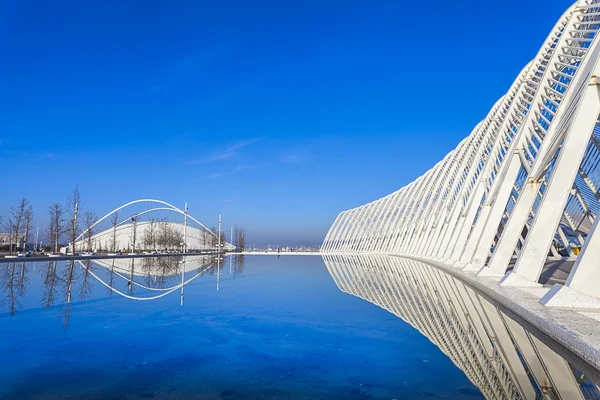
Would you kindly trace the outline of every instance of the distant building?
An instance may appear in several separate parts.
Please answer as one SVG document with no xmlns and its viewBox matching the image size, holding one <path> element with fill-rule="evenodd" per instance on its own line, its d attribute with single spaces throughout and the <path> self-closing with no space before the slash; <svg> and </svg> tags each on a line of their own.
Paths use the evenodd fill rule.
<svg viewBox="0 0 600 400">
<path fill-rule="evenodd" d="M 133 251 L 135 241 L 135 251 L 144 251 L 181 250 L 183 245 L 184 227 L 182 223 L 156 221 L 152 222 L 145 221 L 135 224 L 130 223 L 119 225 L 114 231 L 112 227 L 93 235 L 89 241 L 86 237 L 76 242 L 76 251 Z M 213 248 L 217 246 L 217 240 L 216 235 L 189 225 L 186 232 L 187 250 L 195 250 Z M 64 253 L 70 252 L 70 244 L 60 251 Z M 230 248 L 227 243 L 220 246 Z"/>
<path fill-rule="evenodd" d="M 10 250 L 12 244 L 13 247 L 14 245 L 14 236 L 13 234 L 5 233 L 0 233 L 0 250 Z M 24 246 L 25 236 L 26 235 L 22 234 L 18 236 L 18 240 L 17 247 L 22 249 Z"/>
</svg>

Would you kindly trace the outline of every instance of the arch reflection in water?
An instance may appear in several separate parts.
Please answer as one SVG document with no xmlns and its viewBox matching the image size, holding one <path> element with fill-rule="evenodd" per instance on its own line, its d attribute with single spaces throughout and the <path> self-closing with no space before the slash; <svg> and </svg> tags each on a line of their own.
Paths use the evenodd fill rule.
<svg viewBox="0 0 600 400">
<path fill-rule="evenodd" d="M 600 399 L 600 390 L 597 384 L 555 352 L 547 345 L 493 304 L 484 296 L 455 277 L 429 264 L 397 257 L 360 255 L 325 255 L 324 262 L 340 290 L 368 301 L 391 312 L 417 329 L 451 359 L 482 392 L 489 399 Z"/>
<path fill-rule="evenodd" d="M 0 309 L 14 315 L 23 309 L 23 301 L 39 295 L 39 304 L 47 308 L 56 307 L 64 328 L 68 326 L 71 316 L 71 306 L 74 302 L 116 295 L 135 301 L 146 301 L 157 300 L 169 295 L 179 293 L 181 305 L 184 301 L 185 287 L 200 276 L 209 275 L 214 276 L 217 290 L 220 282 L 220 275 L 227 267 L 234 278 L 243 273 L 243 257 L 229 257 L 228 261 L 218 260 L 213 254 L 203 256 L 182 256 L 80 260 L 37 262 L 27 262 L 23 261 L 4 263 L 0 271 Z M 34 286 L 33 293 L 28 293 L 29 284 Z M 41 290 L 37 289 L 41 282 Z"/>
</svg>

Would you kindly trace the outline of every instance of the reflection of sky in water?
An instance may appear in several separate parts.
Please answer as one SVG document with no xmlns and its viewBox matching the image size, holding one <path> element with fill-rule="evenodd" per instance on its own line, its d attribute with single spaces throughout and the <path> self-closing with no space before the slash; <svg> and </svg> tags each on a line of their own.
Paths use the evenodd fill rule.
<svg viewBox="0 0 600 400">
<path fill-rule="evenodd" d="M 37 263 L 35 272 L 28 263 L 26 294 L 20 299 L 24 308 L 11 317 L 5 304 L 1 308 L 0 355 L 0 398 L 56 398 L 62 396 L 97 398 L 197 398 L 201 399 L 294 398 L 402 399 L 407 398 L 481 398 L 479 392 L 458 368 L 420 333 L 398 318 L 377 306 L 339 291 L 320 258 L 303 256 L 278 258 L 253 256 L 246 258 L 242 271 L 240 267 L 234 280 L 230 274 L 228 259 L 220 273 L 220 290 L 216 291 L 216 273 L 214 268 L 185 286 L 185 304 L 180 306 L 179 291 L 154 301 L 133 301 L 117 295 L 108 296 L 107 289 L 94 279 L 90 280 L 91 289 L 88 300 L 79 300 L 85 268 L 75 267 L 79 278 L 74 282 L 69 325 L 63 330 L 62 297 L 52 309 L 41 306 L 45 263 Z M 92 270 L 100 277 L 107 277 L 106 270 L 96 265 Z M 143 288 L 133 288 L 135 295 L 147 295 Z M 119 277 L 121 290 L 127 291 L 126 281 Z M 170 280 L 176 285 L 181 276 Z M 137 282 L 144 282 L 144 277 L 136 277 Z"/>
</svg>

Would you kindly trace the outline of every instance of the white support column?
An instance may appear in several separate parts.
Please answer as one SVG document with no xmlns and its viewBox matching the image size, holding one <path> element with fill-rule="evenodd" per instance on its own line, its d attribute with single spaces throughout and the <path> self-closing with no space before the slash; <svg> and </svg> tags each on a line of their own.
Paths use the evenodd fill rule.
<svg viewBox="0 0 600 400">
<path fill-rule="evenodd" d="M 340 251 L 343 243 L 346 238 L 346 231 L 348 227 L 351 223 L 352 217 L 353 212 L 354 214 L 354 209 L 350 209 L 352 210 L 345 211 L 342 220 L 340 221 L 338 229 L 335 234 L 335 238 L 333 242 L 330 250 L 334 252 Z"/>
<path fill-rule="evenodd" d="M 598 228 L 600 217 L 597 217 L 578 258 L 571 271 L 566 282 L 566 286 L 585 294 L 600 299 L 600 234 Z"/>
<path fill-rule="evenodd" d="M 564 140 L 550 180 L 547 186 L 543 197 L 514 270 L 511 274 L 517 274 L 522 278 L 534 282 L 538 281 L 562 215 L 574 181 L 580 166 L 600 111 L 600 97 L 598 91 L 598 83 L 594 77 L 583 95 L 582 103 Z M 507 279 L 502 283 L 509 286 L 514 278 Z M 520 285 L 523 279 L 517 279 L 514 285 Z"/>
<path fill-rule="evenodd" d="M 419 190 L 424 180 L 423 175 L 415 181 L 413 186 L 407 197 L 404 202 L 404 209 L 401 217 L 399 218 L 396 230 L 396 237 L 392 246 L 392 253 L 400 254 L 399 249 L 402 245 L 402 240 L 404 236 L 406 229 L 406 221 L 409 219 L 415 205 L 415 197 L 418 196 Z"/>
<path fill-rule="evenodd" d="M 373 203 L 369 203 L 362 207 L 359 215 L 357 217 L 357 223 L 351 235 L 351 239 L 350 246 L 348 250 L 353 252 L 357 251 L 359 244 L 364 236 L 364 232 L 367 226 L 367 222 L 370 215 L 370 211 L 373 206 Z"/>
<path fill-rule="evenodd" d="M 356 239 L 357 234 L 360 230 L 360 226 L 362 223 L 362 216 L 365 209 L 369 204 L 358 207 L 352 215 L 351 223 L 348 225 L 344 241 L 342 251 L 352 251 L 352 246 Z"/>
<path fill-rule="evenodd" d="M 448 262 L 454 264 L 460 260 L 460 257 L 467 244 L 467 238 L 473 227 L 473 221 L 474 221 L 482 199 L 485 192 L 485 184 L 479 179 L 476 185 L 477 185 L 472 196 L 472 200 L 467 211 L 459 233 L 458 234 L 450 256 Z M 464 264 L 460 263 L 454 266 L 464 266 Z"/>
<path fill-rule="evenodd" d="M 556 284 L 539 302 L 549 307 L 600 309 L 600 234 L 598 228 L 600 218 L 596 218 L 582 249 L 574 265 L 571 270 L 564 286 Z"/>
<path fill-rule="evenodd" d="M 398 208 L 399 210 L 398 203 L 401 196 L 401 190 L 393 193 L 391 201 L 387 211 L 387 215 L 384 222 L 381 227 L 381 231 L 377 240 L 378 243 L 376 249 L 375 247 L 375 252 L 380 253 L 384 252 L 388 244 L 391 240 L 391 227 L 395 218 Z"/>
<path fill-rule="evenodd" d="M 380 245 L 379 252 L 389 253 L 393 242 L 395 238 L 395 233 L 397 224 L 400 217 L 402 215 L 404 200 L 410 188 L 405 186 L 404 188 L 397 192 L 397 196 L 395 201 L 393 207 L 392 213 L 387 223 L 387 227 L 385 229 L 386 239 Z"/>
<path fill-rule="evenodd" d="M 362 209 L 362 206 L 356 208 L 351 211 L 347 224 L 345 226 L 341 236 L 343 238 L 340 242 L 338 250 L 341 251 L 348 251 L 350 243 L 352 239 L 352 235 L 353 231 L 358 223 L 358 218 L 359 214 Z"/>
<path fill-rule="evenodd" d="M 461 202 L 460 193 L 459 193 L 454 201 L 453 211 L 452 212 L 449 219 L 448 219 L 443 231 L 442 239 L 436 250 L 433 254 L 434 259 L 438 260 L 443 261 L 443 256 L 448 245 L 452 238 L 452 234 L 457 221 L 460 217 L 461 212 L 461 208 L 457 205 Z"/>
<path fill-rule="evenodd" d="M 365 241 L 359 250 L 359 251 L 364 252 L 372 252 L 377 242 L 377 237 L 380 230 L 381 225 L 385 222 L 385 215 L 387 211 L 387 207 L 391 199 L 391 196 L 386 196 L 376 202 L 376 206 L 372 213 L 372 218 L 369 229 L 365 232 Z"/>
<path fill-rule="evenodd" d="M 469 269 L 480 269 L 484 266 L 488 256 L 499 225 L 503 215 L 515 182 L 521 166 L 520 159 L 516 151 L 510 159 L 505 161 L 509 163 L 506 174 L 500 184 L 500 186 L 495 198 L 486 200 L 468 243 L 466 248 L 460 260 L 466 262 Z"/>
<path fill-rule="evenodd" d="M 478 152 L 480 151 L 482 141 L 480 140 L 480 136 L 483 135 L 484 129 L 477 128 L 471 134 L 472 136 L 458 154 L 456 158 L 452 160 L 452 164 L 447 167 L 454 166 L 450 173 L 446 174 L 446 178 L 454 176 L 458 177 L 463 174 L 466 168 L 471 168 L 469 173 L 461 183 L 459 178 L 455 183 L 459 192 L 457 199 L 459 199 L 464 190 L 466 184 L 475 172 L 472 164 L 475 164 L 479 162 Z M 431 217 L 436 213 L 432 211 L 429 220 L 425 226 L 432 226 Z M 423 246 L 419 249 L 418 254 L 424 254 L 423 249 L 427 246 Z M 448 197 L 439 202 L 444 207 Z M 439 190 L 447 186 L 447 182 L 444 182 Z M 417 236 L 421 242 L 425 241 L 421 235 Z M 477 126 L 479 127 L 484 124 L 481 123 Z M 419 225 L 420 230 L 424 229 Z M 454 192 L 453 188 L 450 192 Z"/>
<path fill-rule="evenodd" d="M 340 212 L 336 217 L 332 225 L 328 231 L 325 238 L 324 239 L 321 247 L 321 251 L 325 251 L 329 249 L 331 245 L 331 242 L 337 229 L 338 224 L 344 213 L 345 212 Z"/>
<path fill-rule="evenodd" d="M 518 241 L 521 236 L 522 230 L 529 215 L 532 206 L 540 186 L 539 182 L 527 182 L 524 186 L 512 213 L 497 244 L 489 265 L 482 270 L 478 275 L 502 277 L 505 274 L 513 254 Z"/>
</svg>

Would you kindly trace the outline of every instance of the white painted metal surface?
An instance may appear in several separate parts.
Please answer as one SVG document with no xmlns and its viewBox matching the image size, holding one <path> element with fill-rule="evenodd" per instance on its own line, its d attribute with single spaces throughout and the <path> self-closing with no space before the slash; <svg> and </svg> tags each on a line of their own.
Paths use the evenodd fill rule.
<svg viewBox="0 0 600 400">
<path fill-rule="evenodd" d="M 600 108 L 599 59 L 600 0 L 579 0 L 560 17 L 535 57 L 519 74 L 507 92 L 493 106 L 488 114 L 459 145 L 430 170 L 410 184 L 381 199 L 340 213 L 325 238 L 321 251 L 328 254 L 343 253 L 398 254 L 441 262 L 468 271 L 495 278 L 505 285 L 536 286 L 540 280 L 546 261 L 560 259 L 576 262 L 565 285 L 584 296 L 600 299 L 600 234 L 596 234 L 600 209 Z"/>
<path fill-rule="evenodd" d="M 140 199 L 125 204 L 113 210 L 80 232 L 76 239 L 76 248 L 85 248 L 89 242 L 93 244 L 93 248 L 100 248 L 105 249 L 112 247 L 113 251 L 131 247 L 132 237 L 138 236 L 141 240 L 152 227 L 149 220 L 155 212 L 172 213 L 181 217 L 165 221 L 170 228 L 182 234 L 183 243 L 178 242 L 175 246 L 168 250 L 180 250 L 185 253 L 189 249 L 205 249 L 215 245 L 220 239 L 220 235 L 207 227 L 188 213 L 187 202 L 183 210 L 162 200 L 150 199 Z M 105 227 L 98 232 L 98 228 L 103 226 L 102 222 L 106 224 L 111 217 L 116 217 L 118 222 L 109 228 Z M 226 250 L 234 250 L 235 246 L 226 242 L 221 247 L 220 242 L 217 248 L 222 248 Z M 152 246 L 140 246 L 144 250 L 163 250 Z M 67 252 L 71 251 L 71 244 L 63 249 Z M 133 211 L 127 211 L 133 206 L 139 206 Z M 112 241 L 115 242 L 110 246 L 106 244 Z M 130 223 L 135 217 L 136 223 Z M 152 221 L 158 223 L 162 221 Z"/>
</svg>

